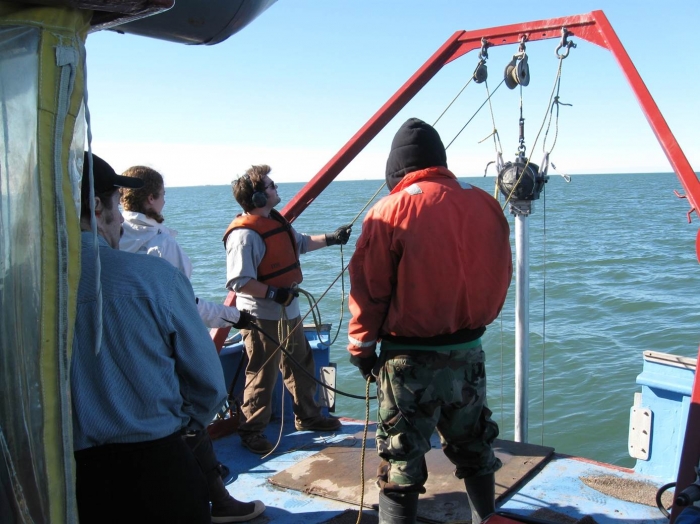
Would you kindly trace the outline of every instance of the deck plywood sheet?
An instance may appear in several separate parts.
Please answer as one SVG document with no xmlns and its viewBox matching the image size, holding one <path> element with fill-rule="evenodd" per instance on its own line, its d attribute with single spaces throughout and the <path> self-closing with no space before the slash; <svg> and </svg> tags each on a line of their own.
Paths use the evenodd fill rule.
<svg viewBox="0 0 700 524">
<path fill-rule="evenodd" d="M 270 482 L 274 485 L 360 506 L 362 491 L 360 464 L 362 433 L 358 433 L 344 445 L 329 447 L 271 477 Z M 471 515 L 463 481 L 454 476 L 454 466 L 444 455 L 438 445 L 426 455 L 429 476 L 426 486 L 426 493 L 420 496 L 419 515 L 425 521 L 438 523 L 459 520 L 470 521 Z M 507 441 L 495 440 L 494 449 L 504 466 L 496 473 L 496 496 L 498 500 L 516 486 L 534 470 L 545 463 L 554 452 L 553 448 Z M 363 506 L 368 507 L 378 504 L 378 489 L 375 483 L 377 470 L 380 460 L 376 452 L 373 432 L 367 439 L 365 458 Z"/>
</svg>

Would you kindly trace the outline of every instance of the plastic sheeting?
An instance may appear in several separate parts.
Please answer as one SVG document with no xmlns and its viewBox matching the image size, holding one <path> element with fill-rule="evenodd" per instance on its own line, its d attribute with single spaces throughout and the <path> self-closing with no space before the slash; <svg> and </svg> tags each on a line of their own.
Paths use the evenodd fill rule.
<svg viewBox="0 0 700 524">
<path fill-rule="evenodd" d="M 37 173 L 37 106 L 39 75 L 38 53 L 40 32 L 37 28 L 12 27 L 0 29 L 0 163 L 0 446 L 3 450 L 0 465 L 0 522 L 35 521 L 48 521 L 45 504 L 47 483 L 44 467 L 43 428 L 40 358 L 41 237 L 39 187 Z"/>
<path fill-rule="evenodd" d="M 91 11 L 23 5 L 0 1 L 0 523 L 76 523 L 68 370 L 79 276 L 80 233 L 76 203 L 85 133 L 83 110 L 85 42 Z"/>
</svg>

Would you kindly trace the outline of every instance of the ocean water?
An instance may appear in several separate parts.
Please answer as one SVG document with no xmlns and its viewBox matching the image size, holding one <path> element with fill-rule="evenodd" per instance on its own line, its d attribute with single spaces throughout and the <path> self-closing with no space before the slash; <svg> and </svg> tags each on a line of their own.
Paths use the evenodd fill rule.
<svg viewBox="0 0 700 524">
<path fill-rule="evenodd" d="M 688 202 L 674 197 L 673 190 L 683 189 L 673 174 L 574 175 L 570 183 L 552 176 L 529 221 L 530 243 L 530 311 L 529 442 L 555 447 L 557 451 L 629 467 L 635 463 L 627 454 L 628 414 L 638 387 L 634 381 L 642 369 L 642 352 L 648 349 L 696 358 L 700 336 L 700 311 L 695 305 L 700 276 L 694 245 L 697 225 L 687 223 Z M 192 283 L 197 296 L 221 302 L 225 297 L 225 253 L 221 239 L 224 229 L 239 210 L 228 185 L 166 189 L 165 224 L 179 231 L 179 242 L 192 259 L 194 269 Z M 356 369 L 349 364 L 346 349 L 348 310 L 342 293 L 343 279 L 330 286 L 350 259 L 364 213 L 357 219 L 349 245 L 318 250 L 302 257 L 303 288 L 320 300 L 322 321 L 333 323 L 332 335 L 339 329 L 337 341 L 331 346 L 331 360 L 338 364 L 338 389 L 363 396 L 365 385 Z M 514 382 L 514 281 L 501 316 L 488 328 L 483 340 L 488 362 L 489 403 L 504 438 L 513 438 Z M 381 180 L 334 182 L 293 224 L 300 231 L 312 234 L 328 232 L 354 219 L 379 187 Z M 336 415 L 364 419 L 364 402 L 340 396 L 337 400 Z M 280 184 L 281 208 L 302 187 L 301 183 Z M 493 194 L 494 177 L 463 179 Z M 425 260 L 427 273 L 440 260 Z M 345 297 L 349 289 L 349 279 L 344 277 Z M 513 240 L 513 218 L 507 211 Z M 302 302 L 302 316 L 310 309 Z"/>
</svg>

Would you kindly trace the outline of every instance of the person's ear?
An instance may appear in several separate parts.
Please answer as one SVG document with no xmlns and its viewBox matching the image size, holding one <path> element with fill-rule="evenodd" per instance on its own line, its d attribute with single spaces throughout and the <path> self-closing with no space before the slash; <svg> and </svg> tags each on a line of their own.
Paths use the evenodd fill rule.
<svg viewBox="0 0 700 524">
<path fill-rule="evenodd" d="M 95 206 L 94 204 L 95 212 L 95 216 L 98 217 L 101 215 L 104 208 L 104 206 L 100 198 L 100 197 L 95 196 Z"/>
</svg>

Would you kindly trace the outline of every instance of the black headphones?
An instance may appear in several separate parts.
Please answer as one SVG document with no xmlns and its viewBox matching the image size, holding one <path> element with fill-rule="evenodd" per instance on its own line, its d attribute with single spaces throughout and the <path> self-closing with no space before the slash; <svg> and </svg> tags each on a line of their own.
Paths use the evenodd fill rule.
<svg viewBox="0 0 700 524">
<path fill-rule="evenodd" d="M 251 202 L 254 207 L 259 208 L 265 207 L 267 203 L 267 197 L 265 193 L 266 192 L 256 191 L 254 186 L 248 174 L 244 174 L 243 177 L 244 181 L 246 182 L 253 192 L 251 199 Z"/>
</svg>

